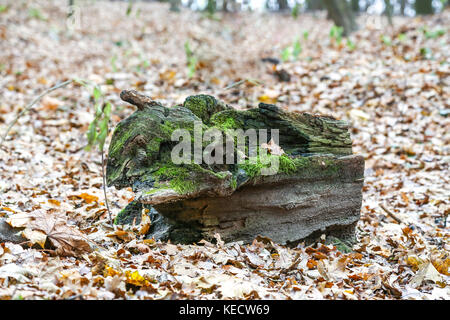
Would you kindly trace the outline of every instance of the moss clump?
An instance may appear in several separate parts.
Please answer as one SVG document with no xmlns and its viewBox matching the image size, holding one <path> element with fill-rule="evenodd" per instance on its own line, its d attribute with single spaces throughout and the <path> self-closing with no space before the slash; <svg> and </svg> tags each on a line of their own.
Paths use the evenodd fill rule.
<svg viewBox="0 0 450 320">
<path fill-rule="evenodd" d="M 153 173 L 153 177 L 156 179 L 155 186 L 160 190 L 168 187 L 161 186 L 159 189 L 159 181 L 164 180 L 169 180 L 169 187 L 175 191 L 180 194 L 184 194 L 192 192 L 196 190 L 197 185 L 190 176 L 192 171 L 185 167 L 166 164 Z"/>
<path fill-rule="evenodd" d="M 287 154 L 284 154 L 280 156 L 276 155 L 267 154 L 263 162 L 260 156 L 246 160 L 243 164 L 239 164 L 239 167 L 243 169 L 250 178 L 254 178 L 261 175 L 261 168 L 270 168 L 274 157 L 278 159 L 278 170 L 273 173 L 282 173 L 290 175 L 302 173 L 306 175 L 314 175 L 317 173 L 328 175 L 334 175 L 339 173 L 340 166 L 336 162 L 334 159 L 323 157 L 308 157 L 302 156 L 296 157 L 292 157 Z"/>
<path fill-rule="evenodd" d="M 210 125 L 218 128 L 223 131 L 225 131 L 231 129 L 237 129 L 241 128 L 242 130 L 242 122 L 239 118 L 239 115 L 237 111 L 233 109 L 234 110 L 226 110 L 216 113 L 212 116 L 211 117 L 210 121 Z"/>
<path fill-rule="evenodd" d="M 118 225 L 131 224 L 134 222 L 135 224 L 139 224 L 141 222 L 142 216 L 142 211 L 145 207 L 145 209 L 150 209 L 150 205 L 145 205 L 137 201 L 133 200 L 133 201 L 129 203 L 126 207 L 119 212 L 114 220 L 114 224 Z"/>
<path fill-rule="evenodd" d="M 215 98 L 211 96 L 201 94 L 203 95 L 189 96 L 185 101 L 183 106 L 191 111 L 195 115 L 201 119 L 203 123 L 208 124 L 210 119 L 211 115 L 221 110 L 223 106 L 220 106 Z"/>
<path fill-rule="evenodd" d="M 293 174 L 299 171 L 299 169 L 305 167 L 308 161 L 306 157 L 291 158 L 286 154 L 279 156 L 278 155 L 266 154 L 264 157 L 264 161 L 262 161 L 261 152 L 258 148 L 258 155 L 255 160 L 255 158 L 247 159 L 244 163 L 239 165 L 245 171 L 247 175 L 251 178 L 261 175 L 261 168 L 270 168 L 274 160 L 278 162 L 278 169 L 276 173 L 280 172 L 288 174 Z"/>
</svg>

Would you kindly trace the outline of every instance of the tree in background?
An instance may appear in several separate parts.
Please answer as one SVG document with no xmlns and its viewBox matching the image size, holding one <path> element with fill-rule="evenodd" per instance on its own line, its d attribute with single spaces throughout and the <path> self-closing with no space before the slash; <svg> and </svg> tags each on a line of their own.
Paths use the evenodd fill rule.
<svg viewBox="0 0 450 320">
<path fill-rule="evenodd" d="M 336 26 L 339 26 L 343 28 L 343 36 L 348 36 L 351 32 L 356 31 L 358 27 L 356 23 L 354 14 L 348 2 L 344 0 L 322 0 L 328 12 L 328 16 L 332 19 Z"/>
<path fill-rule="evenodd" d="M 323 2 L 319 0 L 306 0 L 306 9 L 311 11 L 320 10 L 325 10 L 325 8 Z"/>
<path fill-rule="evenodd" d="M 432 4 L 432 0 L 416 0 L 414 3 L 414 7 L 417 15 L 420 15 L 433 14 L 434 12 Z"/>
<path fill-rule="evenodd" d="M 277 0 L 278 4 L 278 10 L 281 11 L 287 10 L 289 9 L 289 5 L 287 0 Z"/>
<path fill-rule="evenodd" d="M 387 16 L 389 24 L 392 26 L 393 24 L 392 19 L 393 11 L 393 7 L 391 1 L 392 0 L 384 0 L 385 6 L 384 14 Z"/>
<path fill-rule="evenodd" d="M 351 4 L 352 10 L 356 13 L 358 13 L 360 10 L 359 4 L 359 0 L 351 0 Z"/>
<path fill-rule="evenodd" d="M 213 15 L 216 11 L 216 0 L 208 0 L 207 5 L 205 9 L 208 13 L 208 14 Z"/>
<path fill-rule="evenodd" d="M 170 11 L 177 12 L 181 11 L 180 10 L 179 6 L 181 5 L 181 0 L 170 0 Z"/>
</svg>

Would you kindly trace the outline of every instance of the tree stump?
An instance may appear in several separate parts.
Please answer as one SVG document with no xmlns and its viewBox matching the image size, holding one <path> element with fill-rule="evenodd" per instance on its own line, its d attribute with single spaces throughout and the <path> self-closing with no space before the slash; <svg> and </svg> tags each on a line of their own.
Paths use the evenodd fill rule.
<svg viewBox="0 0 450 320">
<path fill-rule="evenodd" d="M 182 105 L 167 108 L 145 96 L 133 91 L 122 91 L 121 98 L 139 108 L 131 116 L 121 121 L 115 129 L 109 149 L 106 175 L 108 185 L 120 188 L 131 187 L 136 194 L 135 200 L 119 213 L 115 221 L 118 225 L 135 221 L 139 222 L 143 208 L 149 209 L 152 225 L 148 236 L 179 243 L 191 243 L 204 239 L 211 240 L 217 232 L 223 240 L 251 242 L 258 235 L 268 237 L 279 243 L 295 242 L 322 233 L 330 233 L 341 238 L 351 237 L 360 215 L 364 174 L 364 160 L 362 156 L 352 154 L 352 145 L 347 123 L 328 117 L 314 116 L 307 113 L 291 113 L 269 104 L 260 103 L 258 108 L 239 111 L 208 95 L 189 96 Z M 218 161 L 211 163 L 195 161 L 195 155 L 183 163 L 178 164 L 173 162 L 173 151 L 179 142 L 173 136 L 180 128 L 195 138 L 186 142 L 195 150 L 197 144 L 203 155 L 207 154 L 218 159 L 232 153 L 234 162 Z M 251 147 L 246 145 L 244 150 L 250 154 L 241 155 L 236 136 L 231 133 L 252 131 L 268 132 L 263 141 L 259 140 L 255 154 L 251 154 Z M 203 133 L 213 129 L 221 133 L 222 138 L 195 140 L 199 127 Z M 211 146 L 228 147 L 229 141 L 234 143 L 225 155 L 218 155 Z M 269 166 L 276 164 L 274 173 Z M 276 137 L 274 129 L 279 129 Z"/>
</svg>

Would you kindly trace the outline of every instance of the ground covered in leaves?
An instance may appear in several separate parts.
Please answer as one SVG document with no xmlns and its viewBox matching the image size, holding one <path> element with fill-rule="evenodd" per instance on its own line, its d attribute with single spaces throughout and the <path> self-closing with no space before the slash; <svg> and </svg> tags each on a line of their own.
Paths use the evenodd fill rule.
<svg viewBox="0 0 450 320">
<path fill-rule="evenodd" d="M 261 101 L 293 110 L 328 115 L 351 122 L 355 153 L 363 154 L 366 159 L 364 197 L 360 221 L 357 226 L 357 244 L 351 248 L 340 242 L 328 244 L 327 239 L 311 246 L 284 247 L 265 238 L 258 238 L 251 244 L 223 243 L 218 236 L 216 245 L 205 241 L 195 245 L 176 245 L 143 238 L 149 220 L 128 229 L 112 229 L 109 225 L 103 194 L 99 151 L 86 151 L 88 126 L 94 117 L 94 94 L 91 88 L 73 83 L 46 96 L 19 120 L 0 149 L 0 216 L 12 225 L 25 228 L 22 235 L 34 246 L 0 243 L 0 299 L 163 299 L 184 298 L 207 299 L 449 299 L 449 230 L 448 226 L 450 142 L 449 39 L 450 11 L 424 18 L 395 18 L 391 28 L 384 18 L 363 16 L 358 19 L 361 28 L 349 40 L 329 35 L 332 24 L 321 15 L 301 15 L 297 20 L 288 15 L 247 13 L 218 15 L 212 19 L 191 11 L 171 13 L 166 5 L 138 3 L 127 13 L 127 3 L 85 2 L 73 21 L 66 21 L 67 9 L 58 1 L 7 1 L 0 9 L 0 133 L 40 93 L 62 81 L 76 78 L 96 83 L 101 90 L 100 100 L 112 102 L 111 128 L 133 112 L 133 107 L 120 101 L 118 96 L 122 89 L 136 89 L 167 105 L 178 104 L 191 94 L 210 93 L 240 109 L 254 107 Z M 109 188 L 108 195 L 114 215 L 134 197 L 131 191 Z M 284 61 L 277 65 L 260 59 L 283 56 Z"/>
</svg>

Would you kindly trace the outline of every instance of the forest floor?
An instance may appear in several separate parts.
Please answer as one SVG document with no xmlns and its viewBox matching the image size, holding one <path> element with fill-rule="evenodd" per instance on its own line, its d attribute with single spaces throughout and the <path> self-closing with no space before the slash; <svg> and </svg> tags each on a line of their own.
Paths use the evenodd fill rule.
<svg viewBox="0 0 450 320">
<path fill-rule="evenodd" d="M 23 233 L 35 246 L 31 248 L 7 242 L 0 244 L 0 299 L 213 299 L 450 299 L 449 253 L 450 163 L 450 78 L 450 11 L 423 18 L 395 18 L 392 28 L 382 17 L 359 16 L 360 29 L 348 41 L 330 37 L 331 23 L 321 15 L 302 15 L 295 19 L 289 15 L 251 13 L 219 14 L 213 19 L 184 9 L 181 13 L 168 12 L 168 5 L 136 3 L 127 16 L 127 3 L 95 1 L 76 10 L 75 23 L 66 20 L 67 10 L 57 1 L 7 2 L 0 10 L 0 131 L 1 135 L 20 111 L 43 91 L 63 81 L 76 78 L 94 82 L 101 90 L 101 99 L 112 102 L 111 128 L 134 111 L 134 107 L 119 100 L 119 92 L 124 89 L 136 89 L 169 106 L 181 102 L 189 95 L 200 93 L 211 94 L 238 108 L 255 107 L 261 100 L 291 110 L 328 115 L 351 122 L 355 153 L 364 155 L 366 163 L 361 219 L 357 226 L 357 244 L 351 248 L 318 243 L 290 248 L 259 237 L 252 244 L 203 242 L 197 245 L 176 245 L 142 238 L 129 229 L 111 229 L 102 192 L 101 159 L 98 150 L 85 151 L 87 129 L 94 116 L 93 89 L 73 83 L 49 93 L 17 122 L 0 149 L 0 216 L 13 225 L 27 227 Z M 132 191 L 109 188 L 107 192 L 114 217 L 133 197 Z M 187 40 L 197 60 L 197 70 L 190 78 L 184 49 Z M 298 50 L 284 51 L 285 61 L 275 66 L 260 59 L 267 57 L 280 57 L 287 46 Z M 289 72 L 290 82 L 282 82 L 273 74 L 275 70 Z"/>
</svg>

